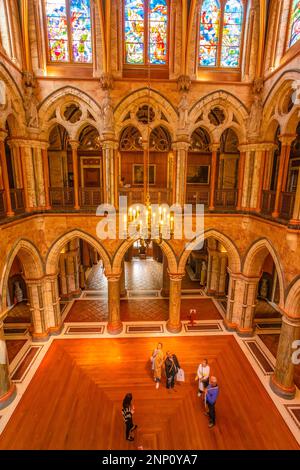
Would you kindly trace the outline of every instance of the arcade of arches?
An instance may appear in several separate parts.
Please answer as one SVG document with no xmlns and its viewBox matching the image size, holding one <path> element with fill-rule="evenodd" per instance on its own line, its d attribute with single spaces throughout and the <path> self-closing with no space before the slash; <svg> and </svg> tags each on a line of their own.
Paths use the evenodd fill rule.
<svg viewBox="0 0 300 470">
<path fill-rule="evenodd" d="M 51 406 L 51 375 L 56 353 L 67 369 L 67 357 L 74 357 L 86 375 L 92 367 L 90 352 L 105 362 L 104 345 L 114 367 L 123 367 L 133 348 L 147 360 L 158 338 L 181 355 L 180 361 L 188 378 L 177 395 L 185 401 L 185 389 L 194 392 L 193 413 L 198 413 L 197 390 L 190 383 L 200 361 L 207 356 L 220 384 L 220 423 L 224 437 L 189 443 L 172 435 L 170 449 L 182 444 L 202 448 L 299 448 L 300 442 L 300 111 L 300 3 L 288 0 L 262 2 L 255 0 L 204 1 L 158 0 L 144 2 L 107 0 L 105 9 L 95 0 L 53 2 L 27 0 L 21 12 L 17 1 L 0 0 L 0 448 L 68 448 L 66 426 L 63 440 L 14 440 L 14 431 L 34 428 L 36 422 L 27 415 L 20 421 L 23 410 L 33 410 L 29 398 L 43 390 Z M 119 234 L 114 238 L 99 239 L 97 225 L 120 211 L 120 196 L 127 197 L 128 206 L 142 204 L 191 205 L 190 219 L 194 222 L 197 203 L 204 209 L 204 228 L 189 237 L 125 238 Z M 260 394 L 266 419 L 261 425 L 269 439 L 257 439 L 247 433 L 248 398 L 240 396 L 240 401 L 236 441 L 222 398 L 236 384 L 228 382 L 225 367 L 237 367 L 237 385 L 244 383 Z M 163 426 L 158 419 L 156 431 L 141 415 L 138 442 L 145 450 L 168 447 Z M 135 370 L 129 366 L 129 380 L 113 385 L 91 375 L 88 379 L 116 391 L 116 405 L 134 381 Z M 126 448 L 121 421 L 109 443 L 102 435 L 90 448 Z M 142 380 L 150 382 L 145 397 L 149 410 L 163 387 L 156 391 L 148 373 Z M 140 385 L 132 386 L 140 407 L 144 406 Z M 82 442 L 74 437 L 70 448 L 82 448 Z M 52 433 L 65 424 L 58 418 Z M 95 212 L 102 203 L 109 211 Z M 231 432 L 233 441 L 223 442 Z"/>
</svg>

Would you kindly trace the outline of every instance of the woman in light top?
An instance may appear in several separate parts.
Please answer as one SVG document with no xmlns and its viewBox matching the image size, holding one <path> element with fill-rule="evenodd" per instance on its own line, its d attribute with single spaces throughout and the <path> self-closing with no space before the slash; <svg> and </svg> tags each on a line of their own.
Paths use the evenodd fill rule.
<svg viewBox="0 0 300 470">
<path fill-rule="evenodd" d="M 202 396 L 203 393 L 209 384 L 210 371 L 210 367 L 208 364 L 208 360 L 204 359 L 198 368 L 197 373 L 195 380 L 199 380 L 199 384 L 198 397 Z"/>
</svg>

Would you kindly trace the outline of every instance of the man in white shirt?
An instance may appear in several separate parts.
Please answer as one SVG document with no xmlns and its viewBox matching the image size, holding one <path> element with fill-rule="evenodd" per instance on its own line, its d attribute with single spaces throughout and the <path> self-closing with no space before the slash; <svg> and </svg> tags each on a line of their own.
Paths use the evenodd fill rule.
<svg viewBox="0 0 300 470">
<path fill-rule="evenodd" d="M 210 366 L 208 364 L 208 360 L 206 359 L 205 358 L 199 366 L 197 371 L 197 375 L 195 379 L 199 381 L 199 385 L 198 398 L 202 395 L 204 391 L 207 387 L 209 383 L 210 370 Z"/>
</svg>

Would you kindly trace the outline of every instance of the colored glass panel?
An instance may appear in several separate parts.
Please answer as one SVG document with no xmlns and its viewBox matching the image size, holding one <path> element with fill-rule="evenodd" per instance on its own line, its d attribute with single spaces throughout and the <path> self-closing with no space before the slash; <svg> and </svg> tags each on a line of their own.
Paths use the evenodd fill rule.
<svg viewBox="0 0 300 470">
<path fill-rule="evenodd" d="M 290 47 L 294 45 L 299 39 L 300 41 L 300 1 L 298 0 L 294 0 L 292 5 L 291 22 L 291 33 L 289 45 Z"/>
<path fill-rule="evenodd" d="M 222 44 L 221 63 L 221 67 L 226 67 L 235 68 L 239 66 L 240 60 L 240 48 L 242 31 L 243 11 L 241 1 L 237 0 L 228 0 L 225 5 L 223 28 Z"/>
<path fill-rule="evenodd" d="M 151 64 L 162 65 L 166 64 L 167 60 L 167 38 L 168 16 L 168 9 L 166 0 L 150 0 L 149 5 L 149 60 Z"/>
<path fill-rule="evenodd" d="M 90 6 L 90 0 L 70 0 L 70 15 L 72 39 L 72 46 L 73 60 L 74 62 L 91 63 L 92 61 L 92 46 L 91 29 Z"/>
<path fill-rule="evenodd" d="M 199 59 L 199 65 L 209 67 L 216 66 L 217 58 L 217 47 L 219 42 L 220 22 L 220 7 L 219 2 L 215 1 L 208 0 L 204 0 L 201 10 L 200 27 L 200 36 Z"/>
<path fill-rule="evenodd" d="M 68 43 L 68 36 L 67 19 L 66 4 L 65 0 L 47 0 L 46 5 L 47 26 L 48 38 L 48 43 L 50 56 L 50 60 L 54 62 L 65 62 L 69 60 Z"/>
<path fill-rule="evenodd" d="M 144 8 L 144 2 L 140 0 L 125 0 L 124 12 L 125 16 L 125 59 L 126 63 L 134 65 L 140 64 L 144 64 L 144 15 L 145 17 Z"/>
</svg>

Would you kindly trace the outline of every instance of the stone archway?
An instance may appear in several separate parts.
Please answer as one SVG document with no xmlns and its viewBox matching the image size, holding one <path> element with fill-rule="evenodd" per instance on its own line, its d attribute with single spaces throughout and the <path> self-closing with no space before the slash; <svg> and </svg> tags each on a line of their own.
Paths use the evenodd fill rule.
<svg viewBox="0 0 300 470">
<path fill-rule="evenodd" d="M 279 286 L 280 296 L 279 307 L 284 308 L 284 279 L 279 257 L 274 248 L 269 241 L 265 238 L 262 239 L 257 240 L 249 249 L 244 258 L 243 263 L 243 272 L 244 276 L 251 278 L 255 278 L 260 277 L 262 265 L 263 263 L 262 259 L 264 260 L 269 253 L 272 257 L 277 271 Z"/>
<path fill-rule="evenodd" d="M 291 285 L 288 290 L 288 294 L 286 299 L 284 311 L 290 316 L 288 317 L 300 318 L 300 277 L 299 277 L 295 279 Z"/>
<path fill-rule="evenodd" d="M 21 239 L 17 241 L 11 250 L 8 255 L 4 266 L 3 271 L 2 277 L 0 283 L 0 291 L 2 292 L 1 305 L 1 311 L 4 312 L 7 308 L 7 296 L 8 280 L 11 268 L 14 260 L 17 255 L 20 259 L 24 270 L 24 272 L 26 279 L 41 279 L 44 275 L 43 261 L 37 249 L 30 240 Z"/>
</svg>

